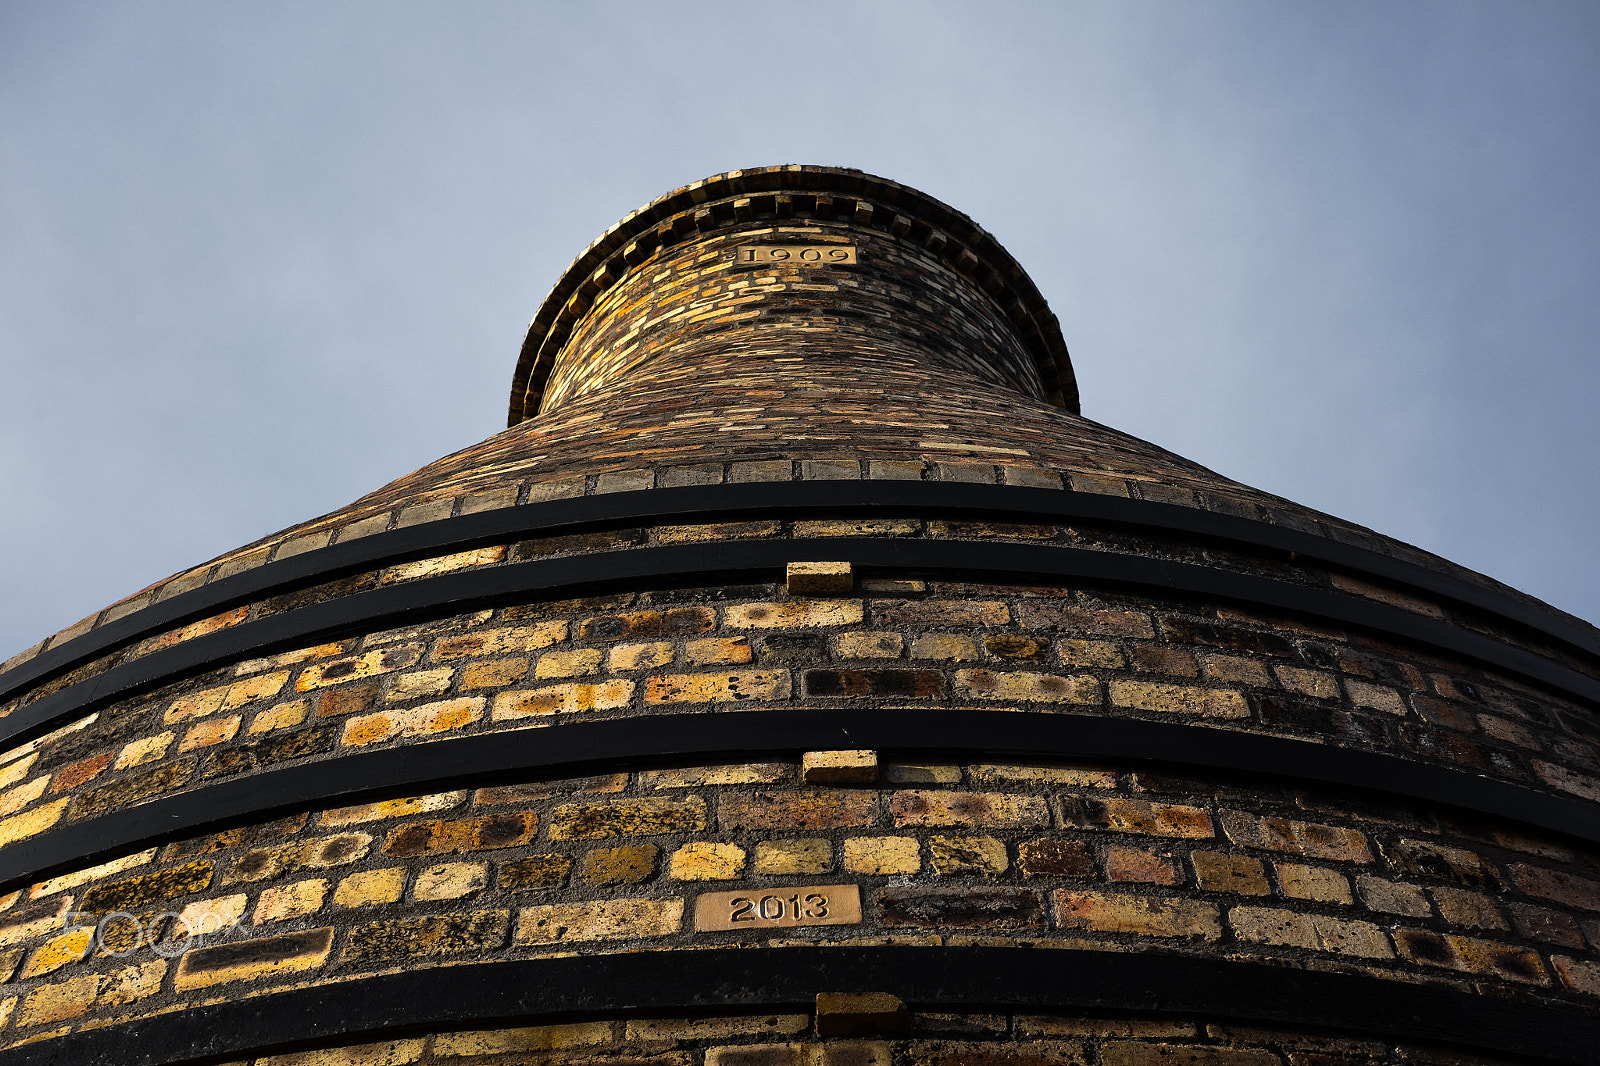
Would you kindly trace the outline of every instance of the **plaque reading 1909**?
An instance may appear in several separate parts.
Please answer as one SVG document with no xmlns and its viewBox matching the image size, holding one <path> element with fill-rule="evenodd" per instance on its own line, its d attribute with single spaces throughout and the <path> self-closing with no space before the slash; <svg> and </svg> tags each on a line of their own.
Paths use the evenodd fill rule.
<svg viewBox="0 0 1600 1066">
<path fill-rule="evenodd" d="M 779 888 L 762 891 L 742 891 L 707 893 L 700 895 L 696 901 L 694 922 L 696 931 L 711 931 L 827 925 L 859 924 L 861 920 L 860 886 L 852 884 Z"/>
<path fill-rule="evenodd" d="M 852 245 L 803 244 L 799 245 L 753 245 L 741 246 L 736 250 L 735 262 L 742 265 L 753 264 L 847 265 L 857 263 L 856 247 Z"/>
</svg>

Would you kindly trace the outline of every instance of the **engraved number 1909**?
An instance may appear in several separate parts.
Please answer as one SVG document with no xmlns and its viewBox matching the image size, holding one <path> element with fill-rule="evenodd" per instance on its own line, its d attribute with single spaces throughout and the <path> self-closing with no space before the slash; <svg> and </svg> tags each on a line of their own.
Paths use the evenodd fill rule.
<svg viewBox="0 0 1600 1066">
<path fill-rule="evenodd" d="M 856 249 L 854 245 L 824 245 L 802 244 L 798 245 L 749 245 L 738 247 L 736 257 L 738 263 L 746 264 L 788 263 L 801 264 L 856 264 Z"/>
<path fill-rule="evenodd" d="M 778 895 L 766 895 L 759 897 L 735 897 L 728 901 L 731 911 L 729 922 L 779 921 L 787 917 L 795 920 L 805 918 L 820 919 L 828 917 L 828 897 L 819 893 L 810 893 L 802 897 L 798 894 L 785 897 Z"/>
</svg>

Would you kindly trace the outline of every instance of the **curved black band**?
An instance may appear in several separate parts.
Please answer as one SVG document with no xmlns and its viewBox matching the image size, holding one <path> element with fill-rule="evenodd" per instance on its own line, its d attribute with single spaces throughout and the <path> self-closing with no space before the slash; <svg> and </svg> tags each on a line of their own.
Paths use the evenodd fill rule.
<svg viewBox="0 0 1600 1066">
<path fill-rule="evenodd" d="M 778 579 L 788 561 L 847 560 L 860 567 L 1015 584 L 1035 581 L 1125 584 L 1177 594 L 1222 599 L 1367 629 L 1457 654 L 1548 684 L 1591 702 L 1600 702 L 1600 680 L 1515 646 L 1439 620 L 1356 596 L 1198 565 L 1091 550 L 1024 543 L 840 537 L 711 542 L 636 548 L 504 565 L 428 578 L 366 591 L 221 630 L 125 663 L 22 707 L 0 722 L 0 746 L 16 744 L 116 700 L 245 658 L 539 596 L 568 596 L 611 588 Z"/>
<path fill-rule="evenodd" d="M 390 531 L 304 553 L 206 584 L 99 626 L 0 675 L 0 700 L 126 644 L 255 600 L 399 562 L 527 537 L 558 535 L 605 527 L 775 517 L 921 514 L 997 520 L 1104 522 L 1209 538 L 1299 555 L 1404 585 L 1515 623 L 1582 653 L 1600 655 L 1600 636 L 1590 627 L 1525 600 L 1435 570 L 1328 537 L 1273 524 L 1200 509 L 1099 494 L 1023 487 L 941 482 L 812 481 L 660 489 L 582 497 L 487 511 Z"/>
<path fill-rule="evenodd" d="M 1503 817 L 1600 844 L 1600 821 L 1592 806 L 1469 774 L 1391 756 L 1238 731 L 1094 716 L 992 711 L 834 707 L 825 709 L 647 715 L 538 729 L 504 731 L 344 755 L 209 785 L 56 828 L 0 849 L 0 892 L 167 842 L 306 811 L 447 790 L 575 776 L 649 764 L 678 765 L 738 761 L 817 750 L 866 748 L 901 755 L 955 752 L 965 759 L 988 756 L 1040 759 L 1106 759 L 1224 770 L 1350 787 Z"/>
<path fill-rule="evenodd" d="M 433 967 L 210 1005 L 50 1039 L 0 1052 L 0 1066 L 78 1066 L 89 1062 L 137 1066 L 174 1066 L 257 1056 L 290 1049 L 357 1045 L 394 1034 L 539 1024 L 593 1016 L 667 1017 L 740 1010 L 810 1012 L 818 992 L 889 992 L 917 1011 L 1137 1011 L 1288 1027 L 1297 1032 L 1325 1029 L 1396 1041 L 1426 1041 L 1582 1066 L 1600 1065 L 1600 1019 L 1593 1014 L 1503 998 L 1361 976 L 1162 954 L 990 947 L 792 947 L 644 952 Z"/>
</svg>

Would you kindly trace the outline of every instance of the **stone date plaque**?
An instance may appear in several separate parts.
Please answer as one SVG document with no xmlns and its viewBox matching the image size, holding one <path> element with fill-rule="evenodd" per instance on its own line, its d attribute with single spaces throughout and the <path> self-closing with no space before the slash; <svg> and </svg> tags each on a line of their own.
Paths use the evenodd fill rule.
<svg viewBox="0 0 1600 1066">
<path fill-rule="evenodd" d="M 840 885 L 811 886 L 705 893 L 696 898 L 694 924 L 696 931 L 781 928 L 785 927 L 858 924 L 862 921 L 859 885 Z"/>
<path fill-rule="evenodd" d="M 852 265 L 858 261 L 855 245 L 802 244 L 798 245 L 748 245 L 737 248 L 735 254 L 735 263 L 742 265 L 798 264 L 803 265 Z"/>
</svg>

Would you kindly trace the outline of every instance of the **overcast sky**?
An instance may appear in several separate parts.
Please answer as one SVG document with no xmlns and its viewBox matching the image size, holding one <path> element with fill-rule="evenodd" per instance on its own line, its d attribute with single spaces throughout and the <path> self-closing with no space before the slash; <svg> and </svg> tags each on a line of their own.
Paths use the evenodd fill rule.
<svg viewBox="0 0 1600 1066">
<path fill-rule="evenodd" d="M 525 323 L 569 259 L 624 213 L 672 187 L 730 168 L 796 161 L 857 167 L 919 187 L 975 217 L 1027 267 L 1061 320 L 1089 416 L 1166 446 L 1231 476 L 1446 555 L 1593 621 L 1600 620 L 1600 569 L 1596 563 L 1600 284 L 1600 4 L 1586 3 L 889 3 L 719 4 L 0 2 L 0 659 L 144 585 L 244 542 L 342 505 L 394 477 L 499 430 Z"/>
</svg>

